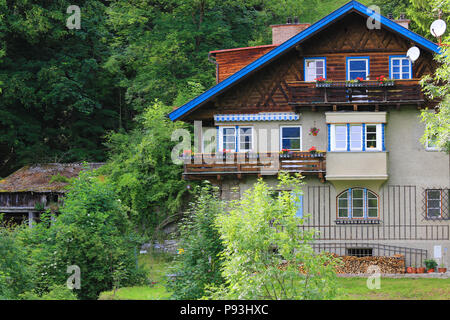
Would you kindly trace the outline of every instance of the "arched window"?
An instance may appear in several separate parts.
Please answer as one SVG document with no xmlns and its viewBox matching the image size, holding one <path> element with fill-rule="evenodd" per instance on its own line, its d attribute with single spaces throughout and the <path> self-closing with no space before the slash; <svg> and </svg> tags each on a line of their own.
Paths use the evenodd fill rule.
<svg viewBox="0 0 450 320">
<path fill-rule="evenodd" d="M 337 198 L 338 218 L 370 219 L 378 218 L 378 196 L 373 192 L 367 189 L 361 188 L 350 188 L 341 193 Z"/>
</svg>

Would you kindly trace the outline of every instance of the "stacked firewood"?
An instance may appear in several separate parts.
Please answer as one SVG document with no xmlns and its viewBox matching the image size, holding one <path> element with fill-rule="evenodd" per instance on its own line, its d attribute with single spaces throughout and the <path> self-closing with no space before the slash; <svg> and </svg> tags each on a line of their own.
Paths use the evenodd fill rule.
<svg viewBox="0 0 450 320">
<path fill-rule="evenodd" d="M 343 262 L 340 266 L 336 267 L 336 272 L 340 274 L 351 274 L 368 273 L 368 268 L 374 265 L 379 267 L 381 273 L 394 274 L 405 273 L 405 259 L 403 255 L 398 254 L 390 257 L 386 256 L 369 256 L 365 257 L 345 256 L 341 256 L 337 257 Z"/>
</svg>

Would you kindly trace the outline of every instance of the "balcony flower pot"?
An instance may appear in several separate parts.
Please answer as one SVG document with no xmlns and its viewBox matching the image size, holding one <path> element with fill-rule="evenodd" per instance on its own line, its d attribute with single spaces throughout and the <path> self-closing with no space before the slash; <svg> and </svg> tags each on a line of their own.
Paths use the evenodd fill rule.
<svg viewBox="0 0 450 320">
<path fill-rule="evenodd" d="M 416 268 L 412 267 L 408 267 L 407 269 L 407 273 L 414 273 L 415 275 L 416 271 Z"/>
<path fill-rule="evenodd" d="M 428 269 L 428 271 L 426 272 L 430 273 L 434 273 L 435 271 L 435 269 Z"/>
<path fill-rule="evenodd" d="M 428 259 L 424 261 L 425 266 L 428 271 L 428 273 L 434 272 L 434 271 L 438 264 L 437 263 L 434 259 Z"/>
<path fill-rule="evenodd" d="M 446 273 L 447 272 L 447 268 L 442 268 L 444 267 L 440 268 L 442 267 L 438 268 L 438 272 L 441 273 Z"/>
<path fill-rule="evenodd" d="M 420 267 L 416 269 L 416 273 L 425 273 L 426 268 L 424 267 Z"/>
</svg>

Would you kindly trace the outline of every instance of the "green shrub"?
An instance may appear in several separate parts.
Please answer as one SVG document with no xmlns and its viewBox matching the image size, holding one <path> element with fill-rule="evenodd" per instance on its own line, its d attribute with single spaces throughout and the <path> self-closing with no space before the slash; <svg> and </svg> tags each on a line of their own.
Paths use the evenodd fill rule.
<svg viewBox="0 0 450 320">
<path fill-rule="evenodd" d="M 34 286 L 34 292 L 39 296 L 44 296 L 56 285 L 64 285 L 71 274 L 67 274 L 67 267 L 75 265 L 81 269 L 81 289 L 73 289 L 80 299 L 96 299 L 100 292 L 112 289 L 114 285 L 126 286 L 142 283 L 145 277 L 142 271 L 136 268 L 135 248 L 140 244 L 140 238 L 133 232 L 124 207 L 121 203 L 110 184 L 95 177 L 91 171 L 84 171 L 71 184 L 60 215 L 53 222 L 50 213 L 43 214 L 41 222 L 31 229 L 24 229 L 21 233 L 21 240 L 28 252 L 29 263 L 33 270 L 32 274 Z M 120 280 L 118 277 L 120 268 Z"/>
<path fill-rule="evenodd" d="M 30 271 L 28 266 L 26 252 L 17 237 L 20 226 L 14 229 L 5 226 L 0 228 L 0 300 L 5 299 L 17 299 L 20 294 L 32 288 L 32 282 L 30 276 Z"/>
<path fill-rule="evenodd" d="M 218 217 L 216 223 L 225 247 L 223 254 L 223 275 L 226 281 L 226 285 L 208 289 L 212 292 L 208 298 L 219 299 L 331 299 L 336 293 L 337 278 L 334 270 L 335 260 L 329 255 L 316 254 L 310 245 L 316 232 L 315 230 L 302 231 L 300 227 L 305 221 L 296 216 L 298 195 L 302 193 L 300 177 L 291 177 L 282 173 L 279 178 L 280 182 L 276 190 L 282 190 L 277 197 L 273 197 L 273 190 L 261 179 L 237 201 L 232 204 L 230 211 L 221 213 Z M 300 265 L 305 273 L 298 272 Z"/>
<path fill-rule="evenodd" d="M 186 216 L 181 222 L 180 230 L 181 234 L 179 247 L 182 248 L 177 260 L 175 271 L 178 277 L 168 283 L 168 290 L 173 292 L 173 298 L 178 299 L 200 299 L 205 293 L 205 287 L 208 285 L 219 285 L 223 283 L 223 279 L 221 275 L 221 262 L 218 255 L 220 254 L 223 248 L 218 231 L 214 224 L 215 219 L 218 214 L 224 211 L 224 205 L 217 195 L 217 188 L 213 188 L 208 183 L 197 189 L 195 199 L 191 204 Z"/>
</svg>

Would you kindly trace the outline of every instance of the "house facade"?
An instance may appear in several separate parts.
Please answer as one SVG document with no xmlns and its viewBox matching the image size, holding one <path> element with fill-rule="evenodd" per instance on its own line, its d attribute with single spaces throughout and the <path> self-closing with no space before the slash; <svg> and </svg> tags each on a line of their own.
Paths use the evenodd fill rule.
<svg viewBox="0 0 450 320">
<path fill-rule="evenodd" d="M 301 23 L 272 26 L 273 40 L 272 45 L 212 51 L 209 56 L 216 59 L 217 85 L 169 114 L 170 119 L 194 123 L 197 152 L 184 157 L 184 179 L 207 179 L 219 185 L 224 199 L 237 199 L 261 177 L 271 185 L 276 186 L 278 171 L 298 172 L 305 176 L 298 215 L 310 215 L 303 228 L 315 228 L 320 232 L 315 248 L 343 255 L 405 255 L 407 266 L 420 266 L 425 258 L 434 258 L 448 267 L 450 263 L 450 157 L 435 148 L 431 136 L 426 147 L 420 141 L 425 128 L 420 119 L 421 110 L 434 107 L 435 103 L 425 98 L 418 83 L 422 76 L 433 73 L 436 67 L 433 55 L 439 53 L 439 46 L 408 30 L 408 20 L 395 21 L 379 15 L 356 1 L 352 1 L 312 25 Z M 407 50 L 416 46 L 420 51 L 419 59 L 412 61 L 407 57 Z"/>
</svg>

